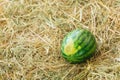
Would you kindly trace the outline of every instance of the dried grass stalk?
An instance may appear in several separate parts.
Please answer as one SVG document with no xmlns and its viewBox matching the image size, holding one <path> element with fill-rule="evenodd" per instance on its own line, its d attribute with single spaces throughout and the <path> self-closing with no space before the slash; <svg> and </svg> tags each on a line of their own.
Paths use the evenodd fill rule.
<svg viewBox="0 0 120 80">
<path fill-rule="evenodd" d="M 0 80 L 40 80 L 62 80 L 60 79 L 67 80 L 120 80 L 120 64 L 119 60 L 120 56 L 120 0 L 83 0 L 0 0 Z M 67 62 L 62 58 L 60 50 L 61 42 L 64 36 L 70 31 L 81 27 L 86 28 L 92 32 L 95 36 L 97 41 L 98 47 L 96 54 L 88 63 L 83 63 L 74 65 Z"/>
</svg>

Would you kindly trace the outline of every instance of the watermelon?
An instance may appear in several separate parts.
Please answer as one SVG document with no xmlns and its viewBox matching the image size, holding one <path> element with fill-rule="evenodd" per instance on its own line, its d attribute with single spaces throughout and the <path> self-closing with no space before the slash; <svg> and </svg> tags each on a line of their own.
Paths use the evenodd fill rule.
<svg viewBox="0 0 120 80">
<path fill-rule="evenodd" d="M 89 31 L 85 29 L 77 29 L 75 30 L 74 30 L 68 33 L 64 38 L 62 42 L 61 49 L 62 56 L 68 61 L 71 63 L 79 63 L 83 62 L 92 57 L 96 50 L 96 41 L 94 35 Z"/>
</svg>

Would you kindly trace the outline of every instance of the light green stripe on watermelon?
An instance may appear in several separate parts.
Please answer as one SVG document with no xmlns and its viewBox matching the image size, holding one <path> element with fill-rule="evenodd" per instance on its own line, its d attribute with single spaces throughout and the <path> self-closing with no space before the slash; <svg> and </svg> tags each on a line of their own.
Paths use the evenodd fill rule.
<svg viewBox="0 0 120 80">
<path fill-rule="evenodd" d="M 82 32 L 78 39 L 74 40 L 73 38 L 75 45 L 75 47 L 77 47 L 85 41 L 86 37 L 87 36 L 83 33 Z M 81 38 L 81 36 L 82 36 L 82 37 Z"/>
<path fill-rule="evenodd" d="M 92 38 L 90 41 L 88 46 L 84 48 L 84 49 L 88 51 L 89 50 L 92 48 L 93 48 L 93 44 L 96 45 L 96 42 L 93 36 L 91 36 Z"/>
<path fill-rule="evenodd" d="M 79 59 L 82 59 L 87 58 L 93 55 L 90 54 L 93 54 L 95 51 L 96 45 L 94 45 L 91 50 L 85 53 L 85 55 L 80 56 Z"/>
<path fill-rule="evenodd" d="M 80 52 L 79 50 L 75 56 L 77 57 L 78 56 L 86 55 L 89 51 L 90 50 L 92 49 L 95 44 L 96 46 L 95 39 L 92 37 L 94 36 L 91 36 L 88 42 L 88 44 L 87 42 L 85 46 L 80 46 L 82 47 Z"/>
<path fill-rule="evenodd" d="M 78 44 L 81 45 L 82 49 L 85 45 L 86 47 L 89 43 L 89 41 L 91 37 L 92 36 L 88 36 L 88 38 L 86 34 L 85 38 L 82 43 Z M 86 39 L 86 37 L 87 37 L 87 38 Z"/>
</svg>

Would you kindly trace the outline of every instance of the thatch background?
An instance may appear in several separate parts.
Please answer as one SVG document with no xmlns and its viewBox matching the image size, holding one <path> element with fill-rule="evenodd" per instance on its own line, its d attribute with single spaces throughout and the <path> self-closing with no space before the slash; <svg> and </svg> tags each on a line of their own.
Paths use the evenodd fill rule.
<svg viewBox="0 0 120 80">
<path fill-rule="evenodd" d="M 0 0 L 0 80 L 120 80 L 120 0 Z M 69 32 L 80 27 L 90 30 L 95 36 L 97 41 L 98 47 L 96 54 L 92 59 L 85 63 L 77 64 L 71 64 L 63 59 L 61 55 L 60 50 L 61 42 L 64 36 Z"/>
</svg>

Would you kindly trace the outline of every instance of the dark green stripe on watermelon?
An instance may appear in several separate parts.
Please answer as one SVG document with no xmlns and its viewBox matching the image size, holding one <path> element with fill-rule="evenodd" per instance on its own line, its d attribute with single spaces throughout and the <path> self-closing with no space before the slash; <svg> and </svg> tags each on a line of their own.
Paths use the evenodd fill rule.
<svg viewBox="0 0 120 80">
<path fill-rule="evenodd" d="M 91 32 L 90 32 L 87 30 L 82 29 L 79 29 L 75 30 L 69 33 L 63 40 L 62 47 L 61 46 L 62 55 L 65 59 L 71 63 L 79 63 L 85 61 L 91 57 L 95 52 L 96 48 L 96 41 L 94 37 Z M 64 48 L 66 44 L 68 44 L 70 38 L 72 38 L 73 42 L 74 42 L 74 46 L 76 49 L 80 46 L 82 48 L 78 49 L 78 51 L 72 55 L 66 55 L 65 51 L 64 53 Z"/>
<path fill-rule="evenodd" d="M 83 31 L 77 40 L 73 40 L 76 42 L 74 42 L 76 47 L 81 46 L 81 45 L 85 40 L 87 36 L 86 35 Z M 73 37 L 73 39 L 74 39 L 74 38 Z"/>
</svg>

